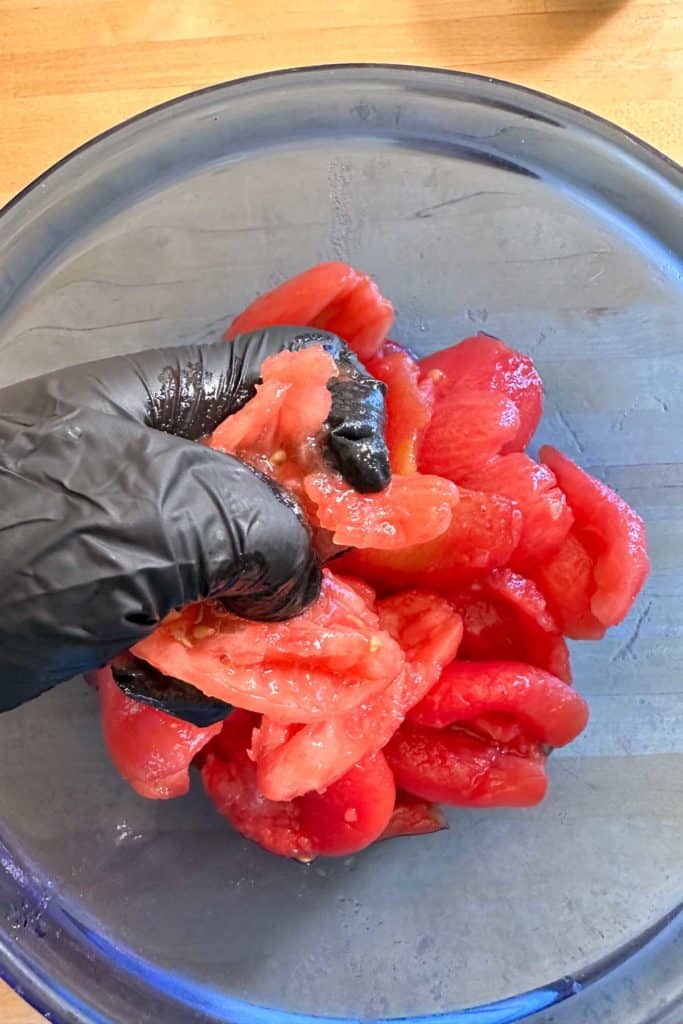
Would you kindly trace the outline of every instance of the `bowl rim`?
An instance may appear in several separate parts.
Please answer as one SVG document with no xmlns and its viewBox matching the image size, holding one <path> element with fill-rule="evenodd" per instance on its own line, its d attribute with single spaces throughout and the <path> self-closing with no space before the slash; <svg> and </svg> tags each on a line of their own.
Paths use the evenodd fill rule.
<svg viewBox="0 0 683 1024">
<path fill-rule="evenodd" d="M 539 100 L 585 119 L 596 129 L 613 136 L 612 141 L 627 141 L 652 159 L 655 164 L 661 164 L 659 169 L 668 171 L 683 189 L 683 166 L 664 152 L 618 124 L 588 109 L 545 92 L 505 79 L 436 66 L 375 62 L 336 62 L 327 64 L 295 65 L 226 80 L 183 93 L 138 112 L 89 138 L 49 166 L 0 207 L 0 222 L 38 187 L 45 184 L 54 174 L 75 158 L 122 130 L 187 102 L 242 85 L 312 73 L 363 70 L 386 72 L 413 72 L 498 86 L 524 97 Z"/>
</svg>

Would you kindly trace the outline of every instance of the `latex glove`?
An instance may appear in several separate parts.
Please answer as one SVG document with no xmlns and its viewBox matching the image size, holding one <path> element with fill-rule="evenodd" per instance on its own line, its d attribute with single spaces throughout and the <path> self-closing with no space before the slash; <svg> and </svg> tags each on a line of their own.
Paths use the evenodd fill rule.
<svg viewBox="0 0 683 1024">
<path fill-rule="evenodd" d="M 365 374 L 336 336 L 300 328 L 280 327 L 241 336 L 232 342 L 154 350 L 80 365 L 0 389 L 0 711 L 12 708 L 76 674 L 103 665 L 147 635 L 170 610 L 209 596 L 219 596 L 228 609 L 249 618 L 276 619 L 297 615 L 320 591 L 320 570 L 310 545 L 310 531 L 294 503 L 274 484 L 234 458 L 191 442 L 207 434 L 252 396 L 264 358 L 278 351 L 323 343 L 340 365 L 340 378 L 330 385 L 334 400 L 329 421 L 329 457 L 352 485 L 366 491 L 382 489 L 389 481 L 388 458 L 382 435 L 384 406 L 382 386 Z"/>
</svg>

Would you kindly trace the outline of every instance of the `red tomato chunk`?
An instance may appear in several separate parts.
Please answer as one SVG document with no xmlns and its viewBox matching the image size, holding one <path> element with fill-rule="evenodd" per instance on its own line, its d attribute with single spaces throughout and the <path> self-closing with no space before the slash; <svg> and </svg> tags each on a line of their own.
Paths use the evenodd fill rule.
<svg viewBox="0 0 683 1024">
<path fill-rule="evenodd" d="M 108 668 L 93 674 L 99 692 L 101 719 L 104 737 L 112 761 L 122 776 L 140 796 L 155 799 L 168 799 L 184 795 L 190 789 L 189 767 L 194 758 L 221 729 L 220 723 L 206 728 L 199 728 L 126 696 L 114 682 L 111 672 Z"/>
<path fill-rule="evenodd" d="M 202 768 L 203 783 L 216 808 L 243 836 L 256 842 L 272 853 L 305 861 L 320 855 L 337 856 L 355 853 L 380 837 L 389 823 L 394 807 L 396 792 L 393 777 L 381 752 L 366 758 L 354 766 L 322 794 L 310 793 L 295 800 L 279 802 L 266 799 L 258 787 L 255 767 L 248 753 L 253 730 L 258 721 L 257 716 L 237 709 L 228 717 L 218 738 L 210 748 Z"/>
<path fill-rule="evenodd" d="M 257 298 L 232 323 L 224 335 L 229 341 L 241 333 L 276 325 L 292 325 L 314 327 L 330 331 L 345 340 L 362 360 L 370 359 L 377 353 L 386 337 L 393 321 L 393 306 L 381 293 L 370 277 L 341 262 L 332 262 L 318 265 L 300 274 Z"/>
<path fill-rule="evenodd" d="M 426 801 L 459 806 L 485 807 L 500 806 L 531 806 L 543 800 L 547 787 L 543 754 L 539 747 L 531 747 L 524 754 L 508 749 L 503 745 L 458 728 L 437 729 L 411 723 L 404 723 L 386 747 L 385 753 L 397 784 L 400 788 Z"/>
<path fill-rule="evenodd" d="M 321 597 L 299 617 L 283 622 L 261 623 L 242 619 L 225 611 L 218 603 L 204 602 L 172 615 L 148 637 L 135 646 L 132 652 L 165 674 L 184 680 L 211 696 L 283 722 L 304 723 L 342 714 L 386 690 L 404 666 L 404 656 L 397 642 L 381 627 L 377 616 L 353 587 L 326 570 Z"/>
</svg>

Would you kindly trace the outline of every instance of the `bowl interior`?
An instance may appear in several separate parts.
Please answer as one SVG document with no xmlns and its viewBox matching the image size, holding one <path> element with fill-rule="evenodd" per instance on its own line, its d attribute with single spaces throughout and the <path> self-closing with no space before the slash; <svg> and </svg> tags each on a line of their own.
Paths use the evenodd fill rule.
<svg viewBox="0 0 683 1024">
<path fill-rule="evenodd" d="M 623 494 L 647 520 L 653 575 L 629 618 L 601 644 L 574 646 L 575 683 L 591 701 L 592 721 L 580 741 L 551 757 L 551 792 L 542 807 L 518 811 L 453 811 L 448 833 L 380 845 L 356 857 L 304 866 L 275 859 L 236 835 L 214 813 L 196 781 L 189 797 L 172 803 L 145 803 L 128 790 L 108 762 L 99 733 L 96 696 L 79 679 L 0 720 L 0 834 L 21 874 L 13 901 L 4 906 L 7 931 L 36 965 L 51 939 L 45 920 L 56 905 L 122 976 L 132 970 L 147 988 L 172 986 L 180 1020 L 240 1019 L 235 999 L 286 1010 L 367 1018 L 440 1012 L 499 1000 L 578 973 L 638 935 L 675 905 L 683 883 L 681 775 L 683 744 L 680 667 L 683 662 L 683 471 L 681 463 L 683 412 L 683 255 L 668 227 L 676 199 L 664 174 L 573 114 L 553 122 L 552 104 L 472 80 L 349 72 L 220 90 L 123 129 L 64 167 L 0 219 L 1 381 L 11 381 L 84 359 L 189 339 L 214 337 L 255 293 L 320 259 L 344 259 L 374 274 L 398 310 L 394 336 L 423 354 L 482 329 L 533 355 L 546 385 L 545 415 L 536 441 L 555 443 Z M 98 983 L 111 1001 L 113 981 L 107 974 Z M 69 985 L 82 985 L 75 965 Z"/>
</svg>

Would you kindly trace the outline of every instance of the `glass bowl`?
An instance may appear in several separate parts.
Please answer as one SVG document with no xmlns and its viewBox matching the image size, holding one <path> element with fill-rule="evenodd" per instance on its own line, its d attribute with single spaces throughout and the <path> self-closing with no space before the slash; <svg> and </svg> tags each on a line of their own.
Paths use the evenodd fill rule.
<svg viewBox="0 0 683 1024">
<path fill-rule="evenodd" d="M 277 73 L 204 90 L 144 114 L 83 147 L 28 188 L 0 217 L 0 380 L 6 383 L 88 358 L 190 339 L 214 338 L 255 293 L 320 260 L 344 259 L 373 274 L 398 308 L 395 337 L 423 354 L 483 328 L 534 356 L 547 386 L 546 411 L 537 441 L 556 443 L 633 502 L 647 522 L 654 570 L 629 619 L 603 641 L 575 650 L 576 683 L 591 700 L 592 722 L 582 739 L 550 760 L 551 795 L 534 810 L 453 811 L 449 832 L 376 846 L 360 856 L 305 866 L 273 858 L 231 831 L 195 784 L 188 798 L 166 804 L 141 801 L 119 779 L 102 748 L 95 695 L 79 679 L 0 719 L 0 960 L 5 978 L 55 1022 L 86 1024 L 264 1024 L 328 1017 L 355 1019 L 415 1018 L 484 1024 L 518 1021 L 678 1024 L 683 1017 L 683 945 L 678 907 L 683 887 L 683 682 L 683 176 L 680 169 L 635 139 L 586 113 L 510 84 L 455 73 L 402 67 L 344 66 Z"/>
</svg>

